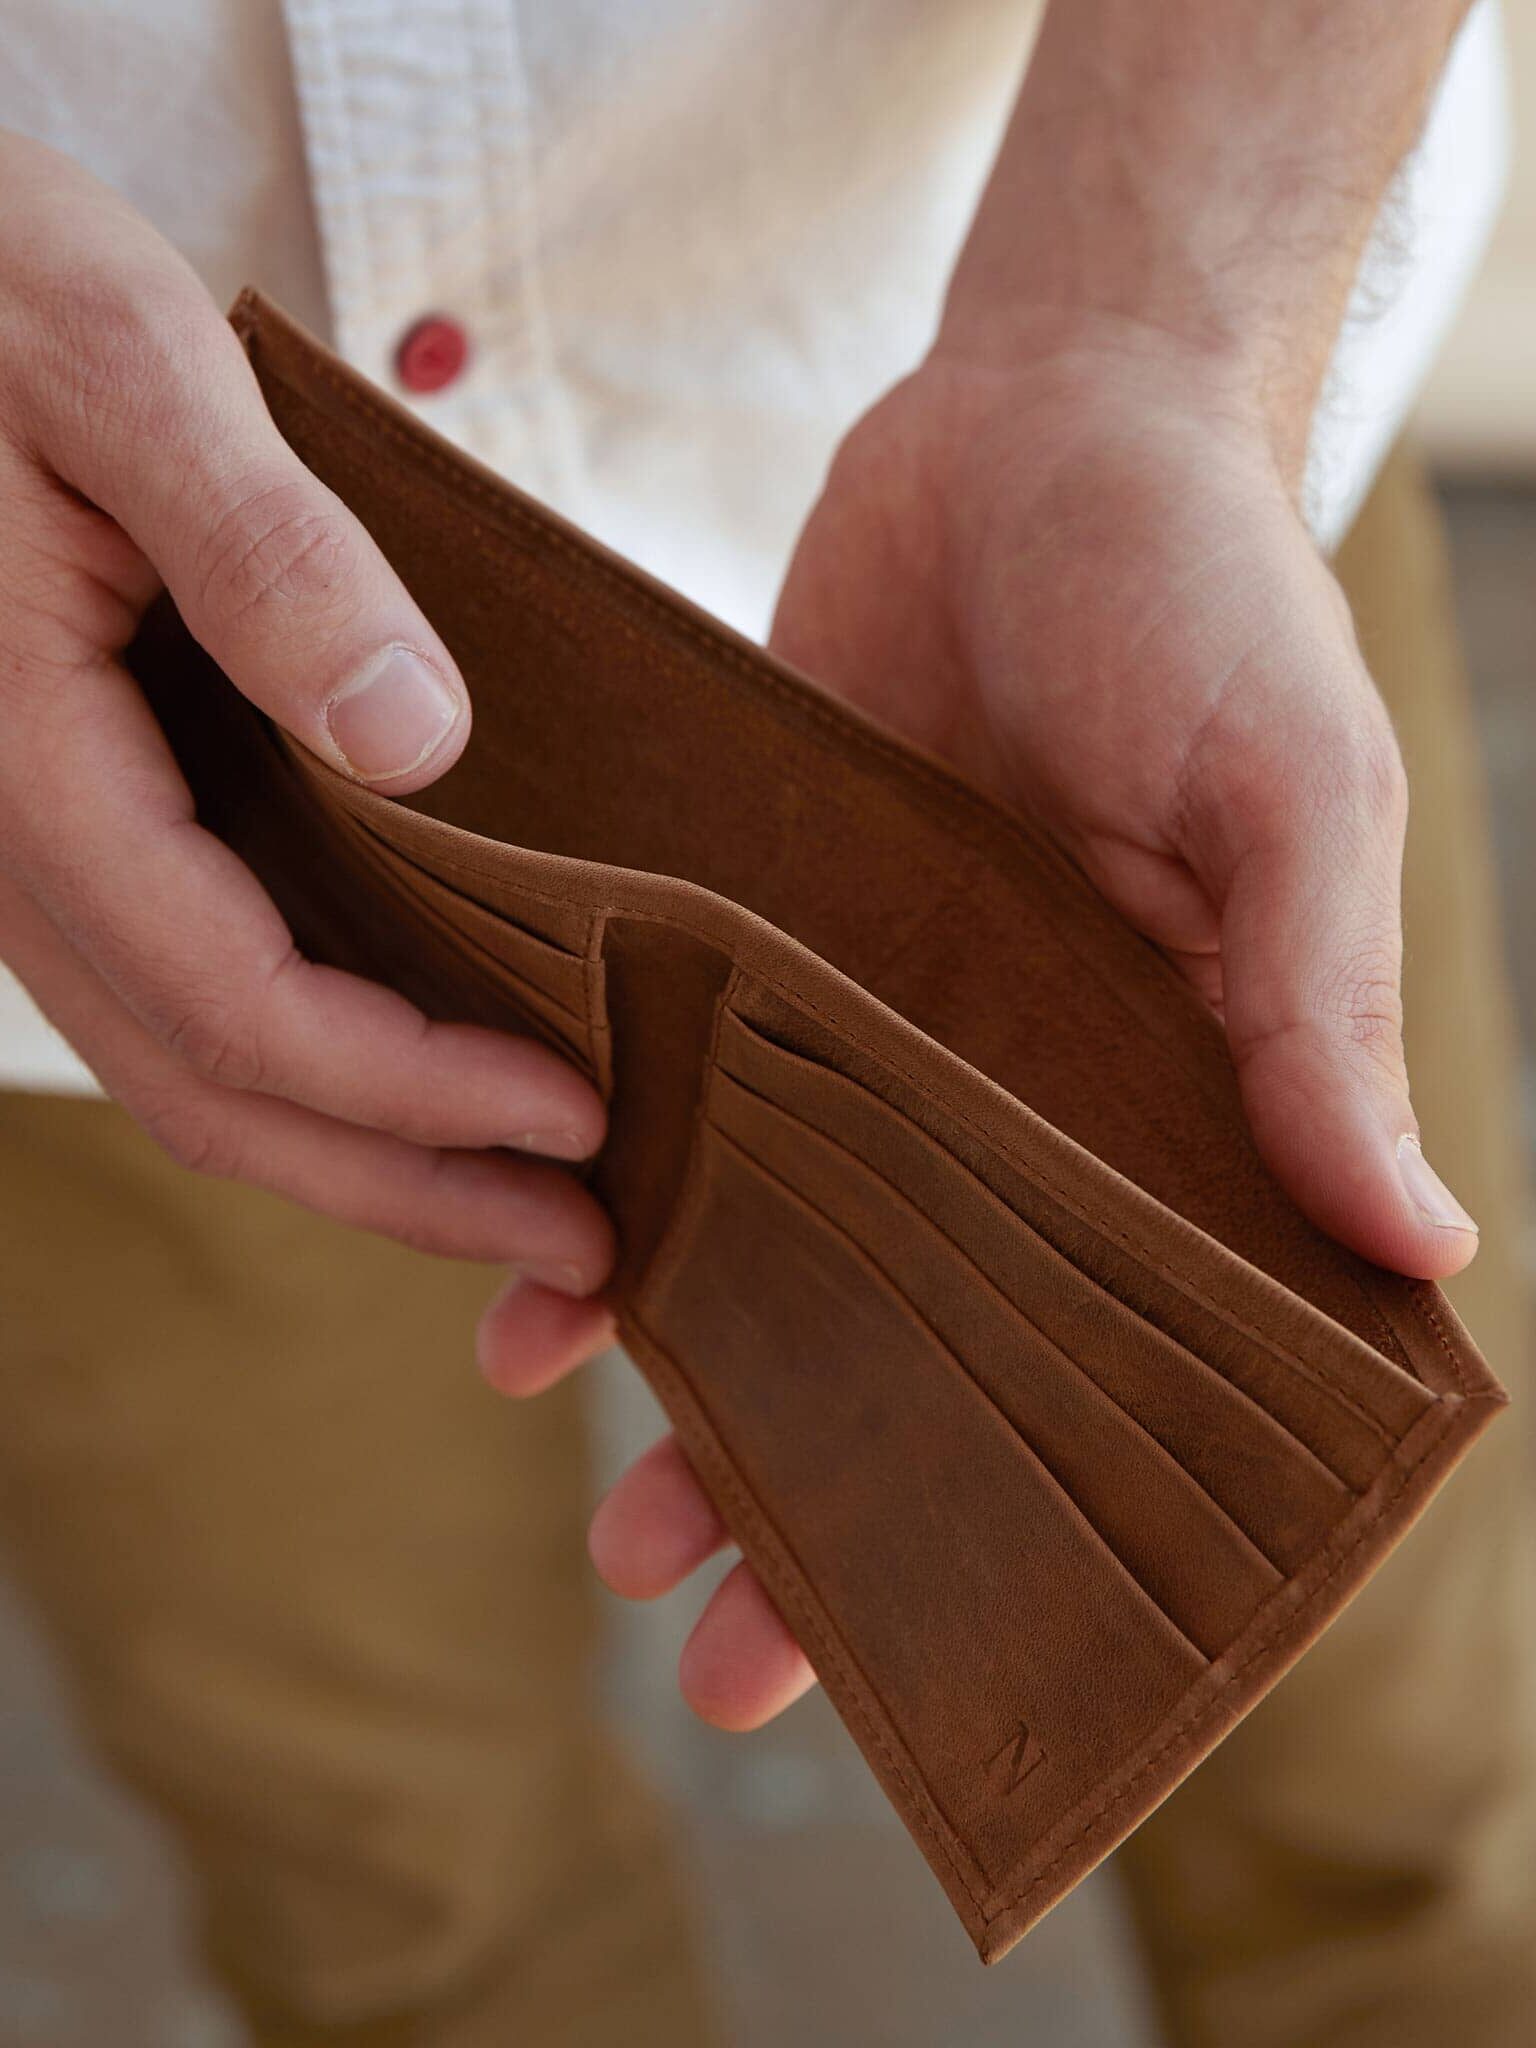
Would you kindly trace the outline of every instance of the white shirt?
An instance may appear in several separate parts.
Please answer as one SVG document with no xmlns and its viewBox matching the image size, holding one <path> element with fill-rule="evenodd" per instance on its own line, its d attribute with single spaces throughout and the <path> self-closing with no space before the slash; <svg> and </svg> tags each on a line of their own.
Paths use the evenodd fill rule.
<svg viewBox="0 0 1536 2048">
<path fill-rule="evenodd" d="M 190 258 L 221 303 L 251 281 L 323 334 L 370 377 L 391 386 L 399 338 L 424 313 L 447 313 L 467 330 L 473 354 L 461 378 L 416 406 L 439 429 L 749 633 L 762 634 L 788 553 L 841 432 L 921 354 L 1036 30 L 1035 0 L 370 0 L 10 0 L 0 122 L 70 153 L 132 201 Z M 1368 258 L 1314 432 L 1307 496 L 1315 530 L 1330 545 L 1345 529 L 1428 370 L 1483 246 L 1502 187 L 1507 150 L 1496 0 L 1478 0 L 1442 82 L 1432 117 Z M 0 1075 L 16 1086 L 90 1088 L 89 1076 L 0 970 Z"/>
</svg>

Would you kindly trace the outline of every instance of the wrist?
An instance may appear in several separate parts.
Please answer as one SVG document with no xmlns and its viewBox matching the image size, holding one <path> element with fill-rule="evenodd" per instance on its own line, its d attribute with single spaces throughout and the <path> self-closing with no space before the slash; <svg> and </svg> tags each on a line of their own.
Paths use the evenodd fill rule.
<svg viewBox="0 0 1536 2048">
<path fill-rule="evenodd" d="M 1293 498 L 1300 489 L 1312 416 L 1327 361 L 1326 347 L 1297 348 L 1291 363 L 1277 364 L 1272 350 L 1214 320 L 1202 325 L 1124 309 L 1017 298 L 983 302 L 959 288 L 958 277 L 929 354 L 930 366 L 1020 381 L 1069 409 L 1106 400 L 1159 413 L 1199 415 L 1230 440 L 1245 441 L 1264 457 Z"/>
<path fill-rule="evenodd" d="M 1135 350 L 1163 347 L 1215 393 L 1255 415 L 1291 489 L 1299 488 L 1312 417 L 1362 254 L 1391 176 L 1411 141 L 1464 0 L 1300 0 L 1280 9 L 1252 0 L 1212 8 L 1208 0 L 1061 0 L 1049 8 L 1006 134 L 949 287 L 941 347 L 994 363 L 1055 342 Z"/>
</svg>

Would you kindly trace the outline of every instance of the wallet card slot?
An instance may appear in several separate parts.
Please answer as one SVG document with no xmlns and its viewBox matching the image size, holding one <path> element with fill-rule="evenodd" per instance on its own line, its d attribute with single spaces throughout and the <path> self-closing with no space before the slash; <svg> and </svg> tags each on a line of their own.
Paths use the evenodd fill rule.
<svg viewBox="0 0 1536 2048">
<path fill-rule="evenodd" d="M 552 955 L 567 967 L 582 970 L 581 983 L 597 1000 L 599 1017 L 603 968 L 600 960 L 585 962 L 563 954 L 401 860 L 373 834 L 355 829 L 350 836 L 353 849 L 375 870 L 405 913 L 414 917 L 434 935 L 438 943 L 467 964 L 497 999 L 514 1009 L 527 1029 L 579 1064 L 602 1089 L 607 1085 L 605 1039 L 586 1013 L 575 1010 L 541 983 L 530 979 L 524 969 L 532 963 L 548 977 L 546 957 Z"/>
<path fill-rule="evenodd" d="M 594 955 L 596 918 L 591 908 L 524 883 L 524 867 L 538 862 L 538 853 L 502 841 L 487 849 L 472 833 L 424 819 L 399 804 L 372 802 L 362 809 L 359 802 L 373 793 L 349 791 L 351 821 L 376 841 L 389 857 L 428 877 L 455 896 L 470 901 L 507 921 L 537 946 L 567 959 L 584 960 Z"/>
<path fill-rule="evenodd" d="M 1212 1495 L 900 1193 L 847 1151 L 724 1075 L 716 1076 L 709 1113 L 717 1128 L 851 1240 L 997 1407 L 1134 1578 L 1191 1641 L 1212 1659 L 1224 1652 L 1286 1575 L 1261 1551 Z"/>
<path fill-rule="evenodd" d="M 1102 1278 L 1065 1255 L 906 1114 L 856 1081 L 767 1037 L 734 1013 L 722 1021 L 718 1058 L 722 1070 L 846 1149 L 893 1188 L 923 1187 L 958 1250 L 1190 1473 L 1278 1569 L 1294 1570 L 1380 1468 L 1384 1449 L 1378 1435 L 1336 1401 L 1324 1431 L 1317 1422 L 1315 1385 L 1279 1371 L 1266 1353 L 1238 1380 L 1229 1349 L 1217 1363 L 1130 1308 Z"/>
<path fill-rule="evenodd" d="M 496 985 L 557 1048 L 570 1052 L 605 1091 L 609 1080 L 603 961 L 578 955 L 528 929 L 505 910 L 493 909 L 424 868 L 358 820 L 349 819 L 354 845 L 452 948 L 479 961 Z"/>
<path fill-rule="evenodd" d="M 384 868 L 415 896 L 432 906 L 448 923 L 460 922 L 484 948 L 570 1016 L 584 1023 L 592 1006 L 593 969 L 601 964 L 558 944 L 530 928 L 504 907 L 488 904 L 464 888 L 451 883 L 367 829 L 361 828 Z"/>
<path fill-rule="evenodd" d="M 469 929 L 461 911 L 448 918 L 413 890 L 411 897 L 412 908 L 429 920 L 447 945 L 480 966 L 487 979 L 520 1011 L 532 1029 L 572 1057 L 595 1079 L 599 1078 L 600 1066 L 593 1034 L 587 1020 L 576 1015 L 522 975 L 508 957 L 510 949 L 503 944 L 489 946 Z"/>
<path fill-rule="evenodd" d="M 699 1127 L 686 1200 L 634 1306 L 646 1340 L 675 1362 L 728 1461 L 755 1503 L 771 1505 L 776 1532 L 835 1629 L 847 1661 L 889 1713 L 941 1810 L 984 1867 L 996 1875 L 1118 1763 L 1138 1731 L 1149 1733 L 1209 1666 L 1206 1657 L 1140 1584 L 969 1373 L 851 1238 L 708 1122 Z M 813 1660 L 835 1693 L 845 1664 L 808 1639 Z M 689 1375 L 683 1362 L 730 1356 L 730 1373 Z"/>
<path fill-rule="evenodd" d="M 1371 1483 L 1385 1455 L 1434 1399 L 1409 1376 L 1323 1317 L 1315 1315 L 1315 1352 L 1302 1350 L 1239 1309 L 1181 1283 L 1181 1275 L 1150 1245 L 1138 1252 L 1133 1231 L 1118 1228 L 1114 1214 L 1120 1182 L 1102 1168 L 1105 1186 L 1096 1223 L 1077 1212 L 1071 1248 L 1047 1237 L 1096 1287 L 1118 1294 L 1117 1270 L 1134 1263 L 1138 1270 L 1130 1306 L 1161 1325 L 1170 1305 L 1176 1314 L 1170 1334 L 1229 1382 L 1242 1389 L 1318 1454 L 1358 1493 Z M 1048 1179 L 1035 1180 L 1028 1158 L 1005 1145 L 987 1160 L 976 1160 L 978 1129 L 969 1127 L 965 1159 L 902 1102 L 901 1076 L 892 1075 L 889 1095 L 869 1073 L 856 1078 L 836 1065 L 835 1055 L 799 1050 L 737 1012 L 722 1031 L 722 1064 L 748 1078 L 768 1076 L 765 1093 L 787 1090 L 796 1108 L 805 1097 L 808 1118 L 839 1138 L 899 1185 L 921 1185 L 937 1173 L 990 1199 L 998 1225 L 1026 1223 L 1038 1238 L 1047 1235 L 1060 1203 Z M 1035 1200 L 1026 1216 L 983 1175 L 995 1162 L 1000 1182 L 1029 1183 Z M 931 1099 L 925 1106 L 943 1126 L 948 1113 Z M 979 1227 L 984 1211 L 972 1204 L 965 1220 Z M 1198 1339 L 1190 1327 L 1197 1319 L 1206 1329 Z"/>
</svg>

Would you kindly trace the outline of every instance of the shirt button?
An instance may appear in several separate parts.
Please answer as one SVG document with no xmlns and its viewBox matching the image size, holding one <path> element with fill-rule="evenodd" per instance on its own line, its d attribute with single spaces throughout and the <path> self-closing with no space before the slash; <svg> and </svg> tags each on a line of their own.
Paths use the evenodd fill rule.
<svg viewBox="0 0 1536 2048">
<path fill-rule="evenodd" d="M 394 366 L 398 381 L 405 390 L 418 395 L 439 392 L 458 379 L 469 358 L 469 342 L 464 328 L 456 321 L 439 313 L 421 317 L 402 336 L 395 351 Z"/>
</svg>

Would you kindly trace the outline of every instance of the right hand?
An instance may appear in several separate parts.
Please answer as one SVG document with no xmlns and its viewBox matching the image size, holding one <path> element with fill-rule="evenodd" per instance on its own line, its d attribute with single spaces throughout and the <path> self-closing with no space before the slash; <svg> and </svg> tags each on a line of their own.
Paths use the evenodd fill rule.
<svg viewBox="0 0 1536 2048">
<path fill-rule="evenodd" d="M 604 1334 L 604 1311 L 583 1300 L 607 1275 L 612 1233 L 598 1205 L 568 1172 L 524 1153 L 571 1161 L 601 1144 L 604 1108 L 588 1082 L 540 1043 L 428 1020 L 396 993 L 304 959 L 254 874 L 196 822 L 190 794 L 146 702 L 118 658 L 163 583 L 195 637 L 248 698 L 329 764 L 390 795 L 420 790 L 456 760 L 469 733 L 470 702 L 455 663 L 362 527 L 282 442 L 234 334 L 184 261 L 127 205 L 48 148 L 0 136 L 0 953 L 111 1093 L 183 1165 L 272 1189 L 337 1218 L 443 1254 L 513 1263 L 521 1270 L 535 1352 L 586 1350 Z"/>
</svg>

